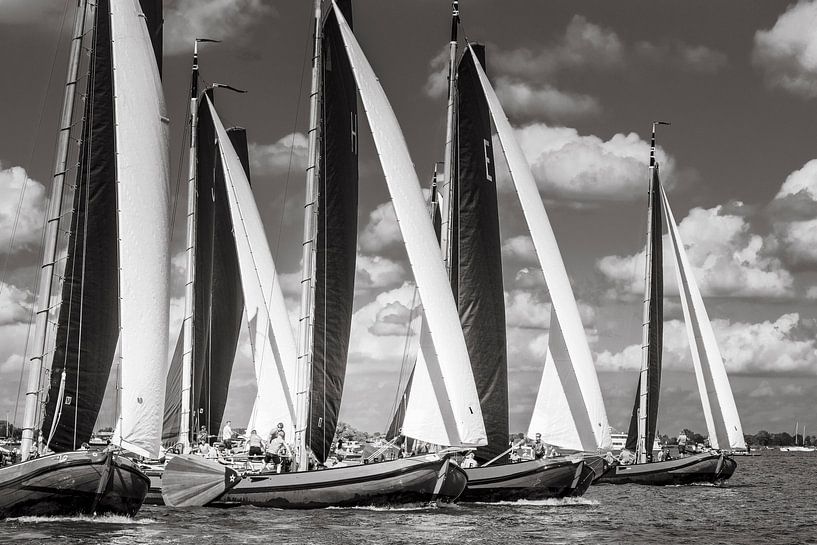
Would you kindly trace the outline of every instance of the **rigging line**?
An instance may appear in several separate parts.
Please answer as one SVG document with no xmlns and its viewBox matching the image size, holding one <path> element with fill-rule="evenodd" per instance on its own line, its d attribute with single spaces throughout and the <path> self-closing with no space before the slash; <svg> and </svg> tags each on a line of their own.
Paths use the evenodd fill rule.
<svg viewBox="0 0 817 545">
<path fill-rule="evenodd" d="M 176 185 L 171 216 L 170 234 L 172 243 L 175 228 L 175 222 L 182 178 L 182 166 L 187 150 L 183 144 L 181 147 L 180 145 L 179 157 L 177 163 L 177 170 Z M 181 142 L 187 141 L 189 125 L 187 121 L 190 117 L 191 112 L 190 107 L 190 102 L 188 99 L 187 104 L 182 131 Z M 188 89 L 192 87 L 192 74 L 191 76 L 191 82 L 188 86 Z"/>
<path fill-rule="evenodd" d="M 293 124 L 292 135 L 290 142 L 288 165 L 282 202 L 284 211 L 280 216 L 279 226 L 274 254 L 274 258 L 277 261 L 286 210 L 286 202 L 292 167 L 294 151 L 294 145 L 298 120 L 300 113 L 301 101 L 303 94 L 304 80 L 309 49 L 312 44 L 311 38 L 307 37 L 302 60 L 302 68 Z M 310 28 L 312 24 L 312 14 L 310 14 L 309 23 Z"/>
<path fill-rule="evenodd" d="M 37 136 L 40 131 L 48 98 L 48 91 L 51 87 L 55 70 L 58 55 L 60 47 L 60 36 L 62 36 L 68 12 L 68 6 L 72 0 L 66 0 L 58 32 L 47 83 L 44 89 L 42 99 L 40 102 L 39 114 L 34 133 L 34 140 L 31 146 L 28 157 L 25 164 L 30 165 L 32 161 L 37 148 Z M 18 226 L 29 178 L 28 174 L 24 168 L 25 176 L 22 185 L 16 209 L 15 216 L 0 278 L 0 294 L 2 294 L 4 289 L 8 271 L 9 260 L 13 249 Z"/>
</svg>

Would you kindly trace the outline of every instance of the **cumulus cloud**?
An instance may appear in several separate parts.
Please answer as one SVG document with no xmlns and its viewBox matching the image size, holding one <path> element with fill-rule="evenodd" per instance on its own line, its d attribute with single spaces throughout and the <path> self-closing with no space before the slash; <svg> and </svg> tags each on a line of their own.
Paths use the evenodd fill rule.
<svg viewBox="0 0 817 545">
<path fill-rule="evenodd" d="M 654 64 L 671 64 L 695 72 L 706 74 L 712 74 L 725 67 L 728 61 L 726 54 L 703 45 L 690 45 L 680 41 L 673 41 L 656 44 L 645 42 L 639 42 L 634 47 L 636 55 Z"/>
<path fill-rule="evenodd" d="M 406 278 L 407 274 L 404 266 L 400 263 L 381 256 L 373 256 L 358 254 L 356 265 L 356 283 L 359 288 L 380 290 L 393 287 L 401 284 Z"/>
<path fill-rule="evenodd" d="M 14 243 L 12 252 L 29 247 L 33 244 L 39 242 L 44 218 L 47 198 L 45 188 L 41 183 L 30 178 L 22 167 L 16 166 L 5 169 L 0 164 L 0 254 L 8 254 L 10 241 L 14 235 Z M 18 206 L 20 212 L 17 216 Z"/>
<path fill-rule="evenodd" d="M 386 304 L 386 306 L 378 310 L 375 321 L 369 328 L 369 332 L 377 336 L 413 336 L 415 333 L 412 327 L 412 322 L 416 316 L 416 308 L 412 310 L 397 300 Z"/>
<path fill-rule="evenodd" d="M 541 294 L 526 290 L 513 290 L 509 292 L 505 292 L 505 305 L 506 325 L 510 328 L 526 328 L 539 329 L 548 328 L 550 323 L 550 303 L 541 299 Z"/>
<path fill-rule="evenodd" d="M 268 16 L 275 13 L 274 7 L 264 0 L 174 0 L 165 6 L 164 54 L 172 55 L 183 53 L 192 53 L 193 42 L 195 38 L 200 37 L 223 40 L 241 40 L 248 30 Z"/>
<path fill-rule="evenodd" d="M 606 141 L 594 135 L 581 136 L 576 129 L 564 127 L 552 127 L 542 123 L 534 123 L 515 129 L 516 136 L 524 152 L 539 187 L 546 197 L 557 197 L 560 202 L 587 203 L 607 201 L 628 201 L 643 197 L 650 150 L 649 143 L 634 133 L 618 133 Z M 671 188 L 676 162 L 659 147 L 656 152 L 666 186 Z"/>
<path fill-rule="evenodd" d="M 790 5 L 784 13 L 780 15 L 771 29 L 756 31 L 754 38 L 754 48 L 752 54 L 753 63 L 761 70 L 768 86 L 781 88 L 805 98 L 814 98 L 817 94 L 817 38 L 813 31 L 814 22 L 817 17 L 817 0 L 801 0 L 795 4 Z"/>
<path fill-rule="evenodd" d="M 503 258 L 512 260 L 518 262 L 534 265 L 539 265 L 532 239 L 529 235 L 520 235 L 506 239 L 502 244 L 501 250 Z"/>
<path fill-rule="evenodd" d="M 774 242 L 778 243 L 785 260 L 797 266 L 817 264 L 817 160 L 811 160 L 801 168 L 791 173 L 786 179 L 775 197 L 768 206 L 766 211 L 771 220 L 775 237 Z"/>
<path fill-rule="evenodd" d="M 597 99 L 588 95 L 561 91 L 549 85 L 537 86 L 518 81 L 513 81 L 507 78 L 500 78 L 496 81 L 495 88 L 496 92 L 505 110 L 511 117 L 524 118 L 541 118 L 553 120 L 565 120 L 599 114 L 602 110 L 600 103 Z"/>
<path fill-rule="evenodd" d="M 727 211 L 726 207 L 720 205 L 710 209 L 694 208 L 679 224 L 680 235 L 699 287 L 704 296 L 765 297 L 788 297 L 793 295 L 793 276 L 773 254 L 765 246 L 763 237 L 750 232 L 750 226 L 745 217 Z M 638 254 L 627 256 L 607 256 L 597 261 L 597 267 L 604 277 L 615 285 L 615 295 L 643 294 L 643 273 L 645 266 L 645 252 L 643 248 Z M 678 294 L 674 272 L 666 272 L 664 276 L 666 294 Z M 665 235 L 663 260 L 666 271 L 674 258 L 671 254 L 668 239 Z"/>
<path fill-rule="evenodd" d="M 402 237 L 392 203 L 388 202 L 379 205 L 370 213 L 368 222 L 359 236 L 358 241 L 360 248 L 364 253 L 373 254 L 381 252 L 385 249 L 401 241 Z"/>
<path fill-rule="evenodd" d="M 34 296 L 30 291 L 22 289 L 10 284 L 0 282 L 0 326 L 8 325 L 27 322 L 34 300 Z"/>
<path fill-rule="evenodd" d="M 251 165 L 251 172 L 256 174 L 277 176 L 293 172 L 301 172 L 306 169 L 308 156 L 307 150 L 308 141 L 304 133 L 292 133 L 282 137 L 273 144 L 267 144 L 249 143 L 249 154 Z"/>
<path fill-rule="evenodd" d="M 407 329 L 411 326 L 411 335 L 420 330 L 417 322 L 408 323 L 409 314 L 415 321 L 423 314 L 417 310 L 412 313 L 410 309 L 417 307 L 419 301 L 414 284 L 407 282 L 397 288 L 382 292 L 372 301 L 355 311 L 353 315 L 349 351 L 349 361 L 353 364 L 369 366 L 384 363 L 398 364 L 402 361 Z M 409 349 L 415 354 L 417 349 L 417 342 L 409 342 Z M 400 323 L 401 317 L 405 320 Z"/>
<path fill-rule="evenodd" d="M 505 51 L 499 50 L 494 54 L 491 66 L 496 66 L 503 74 L 532 79 L 550 75 L 561 69 L 573 69 L 591 67 L 610 70 L 616 68 L 624 61 L 625 47 L 618 35 L 612 30 L 591 22 L 581 15 L 575 15 L 568 24 L 564 33 L 558 40 L 537 51 L 526 48 Z"/>
<path fill-rule="evenodd" d="M 722 319 L 712 320 L 712 326 L 728 373 L 753 375 L 784 374 L 796 376 L 817 374 L 817 324 L 812 320 L 802 320 L 797 312 L 781 315 L 776 321 L 769 320 L 758 323 L 734 322 Z M 682 320 L 664 321 L 664 337 L 663 364 L 665 369 L 692 370 L 692 361 L 685 326 Z M 596 355 L 596 365 L 599 370 L 606 371 L 635 370 L 640 369 L 641 345 L 630 345 L 618 352 L 604 351 Z"/>
</svg>

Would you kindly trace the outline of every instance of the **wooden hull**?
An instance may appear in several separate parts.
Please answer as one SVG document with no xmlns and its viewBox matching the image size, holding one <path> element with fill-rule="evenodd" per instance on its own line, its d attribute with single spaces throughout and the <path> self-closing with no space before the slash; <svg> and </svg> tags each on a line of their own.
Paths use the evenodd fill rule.
<svg viewBox="0 0 817 545">
<path fill-rule="evenodd" d="M 649 485 L 680 485 L 696 483 L 712 483 L 725 480 L 731 477 L 735 470 L 737 465 L 732 458 L 722 454 L 710 453 L 703 453 L 668 461 L 629 465 L 615 465 L 610 467 L 597 482 L 612 484 L 623 484 L 627 483 Z"/>
<path fill-rule="evenodd" d="M 67 516 L 81 514 L 91 515 L 112 514 L 132 516 L 138 512 L 148 491 L 149 480 L 130 459 L 117 454 L 92 451 L 74 451 L 42 457 L 0 469 L 0 518 L 27 516 Z"/>
<path fill-rule="evenodd" d="M 454 501 L 465 489 L 466 473 L 446 457 L 440 458 L 434 455 L 426 455 L 376 463 L 315 471 L 252 476 L 248 475 L 217 501 L 265 507 L 297 509 L 386 505 L 435 501 Z"/>
<path fill-rule="evenodd" d="M 487 502 L 548 499 L 582 495 L 594 480 L 595 472 L 580 459 L 542 459 L 484 467 L 465 469 L 468 480 L 466 489 L 460 497 L 461 502 Z"/>
</svg>

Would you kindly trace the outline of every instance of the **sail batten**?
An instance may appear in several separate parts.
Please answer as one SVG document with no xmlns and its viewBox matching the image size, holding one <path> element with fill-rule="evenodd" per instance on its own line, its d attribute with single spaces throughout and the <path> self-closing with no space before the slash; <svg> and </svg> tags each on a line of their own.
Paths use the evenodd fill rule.
<svg viewBox="0 0 817 545">
<path fill-rule="evenodd" d="M 554 234 L 529 166 L 515 137 L 497 96 L 479 63 L 474 63 L 482 86 L 523 211 L 539 262 L 542 268 L 553 306 L 560 323 L 572 369 L 576 376 L 586 408 L 587 419 L 576 420 L 577 428 L 591 431 L 594 438 L 593 444 L 583 445 L 583 450 L 594 451 L 599 448 L 607 448 L 611 443 L 609 426 L 598 380 L 578 308 Z M 470 55 L 475 56 L 473 49 L 469 46 Z"/>
<path fill-rule="evenodd" d="M 347 53 L 390 193 L 424 310 L 434 350 L 439 367 L 431 372 L 431 377 L 442 377 L 442 384 L 436 385 L 445 388 L 456 422 L 457 442 L 447 444 L 478 446 L 487 443 L 481 410 L 455 303 L 449 285 L 432 224 L 426 210 L 426 203 L 403 136 L 391 107 L 379 82 L 339 8 L 333 3 Z"/>
</svg>

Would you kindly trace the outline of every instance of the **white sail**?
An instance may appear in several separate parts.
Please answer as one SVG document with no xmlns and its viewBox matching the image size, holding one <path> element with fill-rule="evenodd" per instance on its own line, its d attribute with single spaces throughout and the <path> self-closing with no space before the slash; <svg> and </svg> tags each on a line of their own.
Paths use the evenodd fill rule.
<svg viewBox="0 0 817 545">
<path fill-rule="evenodd" d="M 279 423 L 283 423 L 287 437 L 294 437 L 295 412 L 291 387 L 294 383 L 297 357 L 295 340 L 280 283 L 259 212 L 247 176 L 212 103 L 208 97 L 206 103 L 211 112 L 218 142 L 232 221 L 251 340 L 257 385 L 257 394 L 247 429 L 255 429 L 265 438 Z"/>
<path fill-rule="evenodd" d="M 662 186 L 662 195 L 676 275 L 694 367 L 708 430 L 710 444 L 714 449 L 746 449 L 742 428 L 733 395 L 725 368 L 699 289 L 695 280 L 672 212 L 665 192 Z"/>
<path fill-rule="evenodd" d="M 425 358 L 440 398 L 447 398 L 456 426 L 456 435 L 452 429 L 445 445 L 478 446 L 488 444 L 479 401 L 464 338 L 455 304 L 432 224 L 429 218 L 419 182 L 402 133 L 386 96 L 365 56 L 339 8 L 333 1 L 333 6 L 384 173 L 424 310 L 431 344 L 428 349 L 437 357 Z"/>
<path fill-rule="evenodd" d="M 120 412 L 113 441 L 131 451 L 154 458 L 159 456 L 163 416 L 169 321 L 169 146 L 168 123 L 159 73 L 146 24 L 137 0 L 119 0 L 110 3 L 116 150 L 119 256 L 121 372 Z"/>
<path fill-rule="evenodd" d="M 578 384 L 586 411 L 581 415 L 574 414 L 580 435 L 591 431 L 596 443 L 591 450 L 609 448 L 611 441 L 608 421 L 600 388 L 591 353 L 574 296 L 554 234 L 529 166 L 515 137 L 500 102 L 470 45 L 469 52 L 474 56 L 476 68 L 524 214 L 545 279 L 566 347 L 565 357 L 569 359 L 571 365 L 563 370 L 574 375 L 570 378 L 562 377 L 563 383 L 574 382 Z"/>
<path fill-rule="evenodd" d="M 543 442 L 566 449 L 580 451 L 594 451 L 599 447 L 592 429 L 586 426 L 579 428 L 577 422 L 588 421 L 587 406 L 583 398 L 583 394 L 574 372 L 558 317 L 552 307 L 548 345 L 544 369 L 528 431 L 528 437 L 534 437 L 537 433 L 541 434 Z"/>
<path fill-rule="evenodd" d="M 453 416 L 447 399 L 438 399 L 438 393 L 445 394 L 435 390 L 435 384 L 431 377 L 424 353 L 428 353 L 430 357 L 435 357 L 430 337 L 423 319 L 418 353 L 401 429 L 402 435 L 437 445 L 448 445 L 454 442 L 457 433 L 456 425 L 452 425 Z M 431 368 L 439 369 L 438 363 Z M 442 408 L 448 409 L 444 415 Z M 441 382 L 438 377 L 437 384 Z"/>
</svg>

